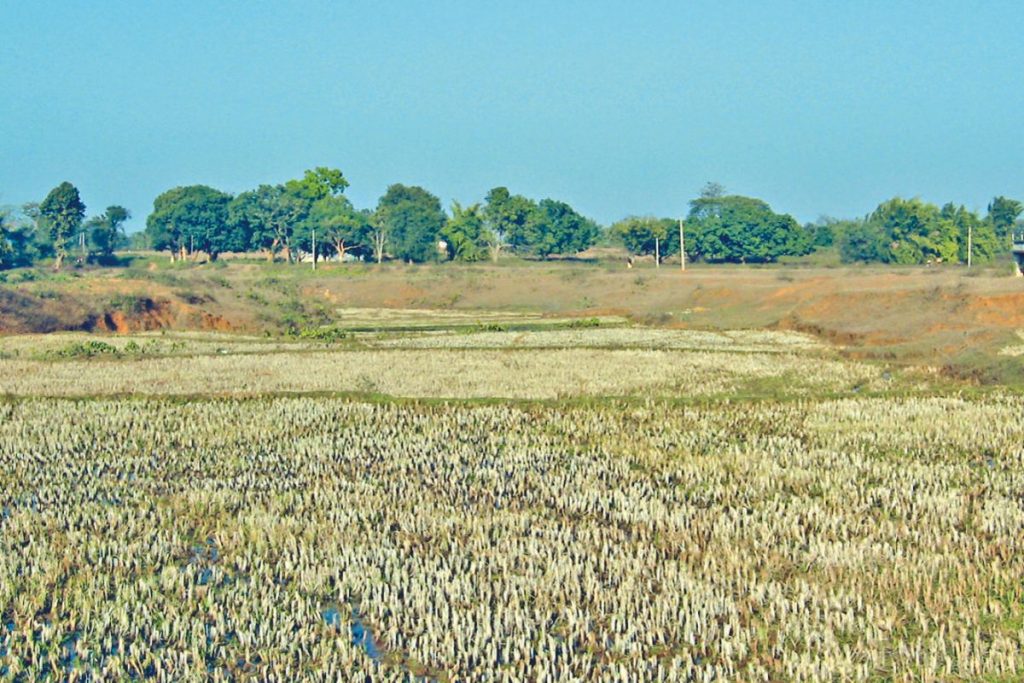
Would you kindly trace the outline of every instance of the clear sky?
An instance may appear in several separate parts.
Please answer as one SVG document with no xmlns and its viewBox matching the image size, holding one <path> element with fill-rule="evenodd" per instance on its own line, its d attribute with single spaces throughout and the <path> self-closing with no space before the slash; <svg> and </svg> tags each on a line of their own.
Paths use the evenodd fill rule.
<svg viewBox="0 0 1024 683">
<path fill-rule="evenodd" d="M 477 202 L 495 184 L 530 196 L 563 199 L 605 224 L 629 214 L 679 215 L 707 180 L 717 180 L 731 192 L 760 197 L 801 220 L 862 215 L 895 194 L 983 209 L 996 193 L 1024 199 L 1024 2 L 931 0 L 580 2 L 403 2 L 33 1 L 0 3 L 0 204 L 38 200 L 63 179 L 77 184 L 92 214 L 115 202 L 130 208 L 140 229 L 157 193 L 176 185 L 204 183 L 232 192 L 289 179 L 318 164 L 341 168 L 352 183 L 348 193 L 358 207 L 372 206 L 391 182 L 423 185 L 447 202 Z"/>
</svg>

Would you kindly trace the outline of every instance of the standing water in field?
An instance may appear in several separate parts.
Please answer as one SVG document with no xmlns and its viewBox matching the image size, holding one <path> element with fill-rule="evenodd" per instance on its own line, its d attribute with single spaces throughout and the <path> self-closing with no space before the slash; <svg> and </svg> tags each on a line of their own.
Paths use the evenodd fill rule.
<svg viewBox="0 0 1024 683">
<path fill-rule="evenodd" d="M 382 654 L 371 632 L 364 624 L 357 609 L 352 611 L 352 623 L 350 629 L 351 640 L 352 644 L 363 649 L 368 656 L 375 662 L 381 662 Z M 340 630 L 342 625 L 341 614 L 337 606 L 332 605 L 322 610 L 322 617 L 328 625 Z"/>
</svg>

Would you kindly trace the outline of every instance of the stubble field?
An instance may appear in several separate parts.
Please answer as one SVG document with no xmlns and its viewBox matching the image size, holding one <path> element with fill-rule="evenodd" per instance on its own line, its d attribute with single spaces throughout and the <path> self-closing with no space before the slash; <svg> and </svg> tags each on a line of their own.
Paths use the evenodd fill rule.
<svg viewBox="0 0 1024 683">
<path fill-rule="evenodd" d="M 0 571 L 0 673 L 15 680 L 435 680 L 439 681 L 1016 680 L 1024 673 L 1024 451 L 1023 400 L 1007 392 L 955 393 L 928 371 L 850 360 L 825 343 L 793 332 L 660 330 L 609 322 L 512 330 L 491 320 L 477 329 L 416 328 L 401 322 L 316 339 L 272 339 L 214 334 L 8 337 L 0 344 Z"/>
</svg>

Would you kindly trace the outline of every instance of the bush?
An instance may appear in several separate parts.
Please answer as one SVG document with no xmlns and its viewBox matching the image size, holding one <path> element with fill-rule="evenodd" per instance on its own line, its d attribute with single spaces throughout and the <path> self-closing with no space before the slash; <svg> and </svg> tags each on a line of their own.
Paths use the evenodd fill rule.
<svg viewBox="0 0 1024 683">
<path fill-rule="evenodd" d="M 105 342 L 93 340 L 82 342 L 75 342 L 55 351 L 51 352 L 53 356 L 61 358 L 89 358 L 101 355 L 112 356 L 116 356 L 120 355 L 120 351 L 114 346 Z"/>
</svg>

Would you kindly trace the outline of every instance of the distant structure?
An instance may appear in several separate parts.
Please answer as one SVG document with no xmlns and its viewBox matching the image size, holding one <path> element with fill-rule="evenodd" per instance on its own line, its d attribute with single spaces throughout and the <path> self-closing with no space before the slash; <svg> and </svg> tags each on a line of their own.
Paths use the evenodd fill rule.
<svg viewBox="0 0 1024 683">
<path fill-rule="evenodd" d="M 1018 278 L 1024 276 L 1024 234 L 1013 234 L 1012 253 L 1015 264 L 1015 274 Z"/>
</svg>

